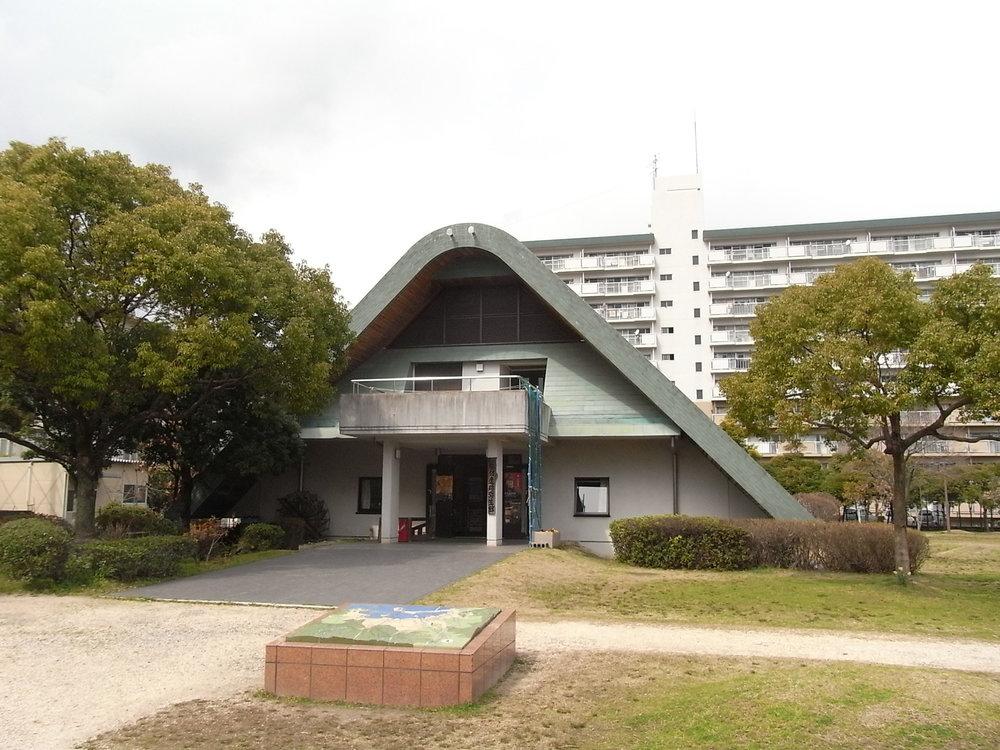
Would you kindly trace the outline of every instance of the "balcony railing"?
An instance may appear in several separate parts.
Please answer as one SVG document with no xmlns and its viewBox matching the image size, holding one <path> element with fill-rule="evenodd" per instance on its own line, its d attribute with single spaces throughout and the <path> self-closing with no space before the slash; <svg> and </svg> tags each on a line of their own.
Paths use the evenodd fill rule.
<svg viewBox="0 0 1000 750">
<path fill-rule="evenodd" d="M 758 261 L 812 257 L 844 257 L 885 254 L 911 253 L 1000 247 L 1000 233 L 987 232 L 982 234 L 954 235 L 906 238 L 860 239 L 847 241 L 817 242 L 756 248 L 729 248 L 709 249 L 709 264 L 746 263 Z"/>
<path fill-rule="evenodd" d="M 525 390 L 529 383 L 525 378 L 515 375 L 473 375 L 471 376 L 433 376 L 365 379 L 355 379 L 351 381 L 353 393 L 401 393 L 424 392 L 488 390 Z"/>
<path fill-rule="evenodd" d="M 622 332 L 622 336 L 629 343 L 638 348 L 648 348 L 655 347 L 656 343 L 654 334 L 650 333 L 636 333 Z"/>
<path fill-rule="evenodd" d="M 753 339 L 750 333 L 749 329 L 734 329 L 730 330 L 714 331 L 711 334 L 711 342 L 720 344 L 725 343 L 752 343 Z"/>
<path fill-rule="evenodd" d="M 596 312 L 608 321 L 615 322 L 641 320 L 653 320 L 655 317 L 655 310 L 650 306 L 634 306 L 636 307 L 612 308 L 594 308 Z"/>
<path fill-rule="evenodd" d="M 712 360 L 712 372 L 740 372 L 747 371 L 750 366 L 751 358 L 747 357 L 739 357 L 737 358 L 732 357 L 728 358 L 716 358 Z"/>
<path fill-rule="evenodd" d="M 751 303 L 714 303 L 710 305 L 710 315 L 715 316 L 738 316 L 751 317 L 756 315 L 756 311 L 758 307 L 767 303 L 761 302 L 755 302 Z"/>
<path fill-rule="evenodd" d="M 610 269 L 650 268 L 654 266 L 654 259 L 652 255 L 643 253 L 620 255 L 591 256 L 585 257 L 547 258 L 540 261 L 553 272 L 570 272 L 591 270 Z"/>
<path fill-rule="evenodd" d="M 788 285 L 787 274 L 775 273 L 765 273 L 749 275 L 736 274 L 721 276 L 713 276 L 709 282 L 709 288 L 714 289 L 732 289 L 757 288 Z"/>
<path fill-rule="evenodd" d="M 578 294 L 585 297 L 598 296 L 652 294 L 654 290 L 654 284 L 652 280 L 636 280 L 624 282 L 587 282 L 570 284 L 569 287 Z"/>
</svg>

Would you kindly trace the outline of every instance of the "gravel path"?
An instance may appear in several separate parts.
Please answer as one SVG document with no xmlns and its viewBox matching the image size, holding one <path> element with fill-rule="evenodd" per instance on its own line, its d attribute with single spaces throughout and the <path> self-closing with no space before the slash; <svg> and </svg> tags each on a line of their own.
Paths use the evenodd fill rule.
<svg viewBox="0 0 1000 750">
<path fill-rule="evenodd" d="M 544 651 L 598 650 L 723 656 L 736 657 L 740 656 L 858 662 L 900 666 L 938 668 L 978 672 L 1000 673 L 1000 644 L 978 641 L 940 640 L 857 634 L 784 630 L 750 630 L 698 627 L 612 624 L 566 621 L 550 623 L 520 621 L 517 628 L 518 649 Z"/>
<path fill-rule="evenodd" d="M 78 597 L 0 595 L 0 748 L 69 748 L 97 734 L 131 722 L 179 701 L 228 697 L 262 684 L 263 644 L 317 616 L 314 609 L 124 601 Z M 566 622 L 518 622 L 518 648 L 524 651 L 596 650 L 837 660 L 1000 673 L 1000 645 L 985 642 L 939 641 L 848 634 Z"/>
</svg>

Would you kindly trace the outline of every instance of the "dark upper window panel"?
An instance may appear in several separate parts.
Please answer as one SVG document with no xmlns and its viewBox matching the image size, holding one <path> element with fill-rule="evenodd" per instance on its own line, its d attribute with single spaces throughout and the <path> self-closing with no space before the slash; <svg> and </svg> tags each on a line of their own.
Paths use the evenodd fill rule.
<svg viewBox="0 0 1000 750">
<path fill-rule="evenodd" d="M 467 284 L 445 287 L 396 338 L 389 348 L 498 343 L 534 343 L 579 341 L 580 337 L 550 310 L 541 299 L 523 284 L 502 283 L 498 284 Z"/>
</svg>

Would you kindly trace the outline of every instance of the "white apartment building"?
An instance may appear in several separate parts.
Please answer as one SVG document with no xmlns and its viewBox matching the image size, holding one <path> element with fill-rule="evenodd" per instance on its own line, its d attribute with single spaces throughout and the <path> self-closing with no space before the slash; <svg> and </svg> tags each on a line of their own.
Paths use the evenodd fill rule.
<svg viewBox="0 0 1000 750">
<path fill-rule="evenodd" d="M 926 295 L 937 280 L 966 270 L 978 262 L 989 263 L 1000 276 L 1000 212 L 994 212 L 722 229 L 705 229 L 703 193 L 700 176 L 660 177 L 655 181 L 649 234 L 546 240 L 526 243 L 533 252 L 663 371 L 687 395 L 720 423 L 726 414 L 726 401 L 719 384 L 725 377 L 748 368 L 754 348 L 748 328 L 758 306 L 791 285 L 811 283 L 840 264 L 866 256 L 880 257 L 901 271 L 910 271 Z M 1000 441 L 962 443 L 927 440 L 920 454 L 960 460 L 1000 459 Z M 824 456 L 835 452 L 818 434 L 807 438 L 799 450 L 807 455 Z M 764 456 L 781 453 L 785 448 L 774 440 L 756 440 L 755 448 Z M 995 425 L 957 423 L 951 428 L 971 435 L 978 430 L 995 431 Z M 908 416 L 916 423 L 923 415 L 915 413 Z"/>
</svg>

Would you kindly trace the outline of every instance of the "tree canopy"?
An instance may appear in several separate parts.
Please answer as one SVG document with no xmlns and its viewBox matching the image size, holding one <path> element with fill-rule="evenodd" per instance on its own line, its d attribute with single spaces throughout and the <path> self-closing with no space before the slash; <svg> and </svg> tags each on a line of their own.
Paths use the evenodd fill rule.
<svg viewBox="0 0 1000 750">
<path fill-rule="evenodd" d="M 134 450 L 147 429 L 167 413 L 186 400 L 191 412 L 219 391 L 247 386 L 287 414 L 300 414 L 318 406 L 330 393 L 331 378 L 342 369 L 350 332 L 347 313 L 327 270 L 293 264 L 289 247 L 275 231 L 256 239 L 238 227 L 226 207 L 210 201 L 199 186 L 182 187 L 163 165 L 136 165 L 120 152 L 87 152 L 53 139 L 40 147 L 16 142 L 0 154 L 0 434 L 65 467 L 77 486 L 77 532 L 92 532 L 96 481 L 116 452 Z"/>
<path fill-rule="evenodd" d="M 749 371 L 726 378 L 722 385 L 729 403 L 728 419 L 735 434 L 775 435 L 791 441 L 817 431 L 860 452 L 877 446 L 891 457 L 893 486 L 892 517 L 897 530 L 897 569 L 909 571 L 905 538 L 906 508 L 906 459 L 924 437 L 973 442 L 997 435 L 960 433 L 945 424 L 952 416 L 981 417 L 1000 415 L 1000 285 L 989 266 L 977 265 L 968 272 L 938 281 L 930 300 L 923 302 L 913 277 L 871 257 L 843 265 L 819 277 L 813 285 L 791 287 L 759 309 L 750 330 L 756 344 Z"/>
</svg>

